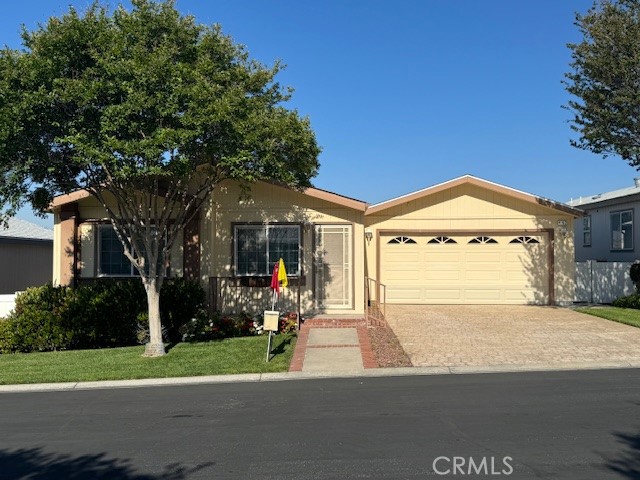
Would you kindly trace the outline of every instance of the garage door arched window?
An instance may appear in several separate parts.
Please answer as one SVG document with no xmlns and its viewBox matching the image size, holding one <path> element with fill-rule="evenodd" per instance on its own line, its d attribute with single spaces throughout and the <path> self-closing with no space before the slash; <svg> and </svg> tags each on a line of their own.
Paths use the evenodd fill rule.
<svg viewBox="0 0 640 480">
<path fill-rule="evenodd" d="M 399 236 L 392 239 L 387 242 L 389 244 L 416 244 L 417 242 L 413 239 L 409 237 L 403 236 Z"/>
<path fill-rule="evenodd" d="M 540 242 L 536 238 L 528 236 L 520 236 L 513 239 L 508 243 L 513 244 L 539 244 Z"/>
<path fill-rule="evenodd" d="M 441 236 L 430 239 L 427 243 L 430 244 L 456 244 L 457 242 L 453 239 L 449 237 L 445 236 Z"/>
<path fill-rule="evenodd" d="M 486 236 L 479 236 L 472 239 L 467 243 L 472 244 L 496 244 L 498 243 L 494 238 Z"/>
</svg>

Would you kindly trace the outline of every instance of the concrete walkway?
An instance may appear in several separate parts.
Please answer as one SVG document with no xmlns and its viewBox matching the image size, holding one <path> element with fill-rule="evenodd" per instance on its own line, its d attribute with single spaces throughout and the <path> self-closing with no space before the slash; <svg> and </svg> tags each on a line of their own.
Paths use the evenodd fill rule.
<svg viewBox="0 0 640 480">
<path fill-rule="evenodd" d="M 289 371 L 329 375 L 362 373 L 366 369 L 377 367 L 367 332 L 366 324 L 363 319 L 310 319 L 305 321 L 301 327 Z"/>
</svg>

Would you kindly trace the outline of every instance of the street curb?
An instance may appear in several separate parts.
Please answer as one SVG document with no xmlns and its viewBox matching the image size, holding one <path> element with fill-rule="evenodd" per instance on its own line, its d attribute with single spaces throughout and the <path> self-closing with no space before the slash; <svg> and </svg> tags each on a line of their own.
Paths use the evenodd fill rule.
<svg viewBox="0 0 640 480">
<path fill-rule="evenodd" d="M 261 373 L 207 376 L 162 378 L 84 382 L 71 382 L 34 384 L 0 385 L 0 393 L 18 393 L 68 391 L 168 386 L 263 382 L 339 378 L 363 378 L 415 376 L 454 375 L 500 373 L 515 373 L 588 370 L 625 369 L 640 368 L 640 362 L 580 362 L 582 363 L 517 365 L 461 366 L 444 367 L 438 366 L 424 367 L 374 368 L 370 369 L 338 372 L 323 372 L 313 373 L 297 371 L 293 372 Z"/>
</svg>

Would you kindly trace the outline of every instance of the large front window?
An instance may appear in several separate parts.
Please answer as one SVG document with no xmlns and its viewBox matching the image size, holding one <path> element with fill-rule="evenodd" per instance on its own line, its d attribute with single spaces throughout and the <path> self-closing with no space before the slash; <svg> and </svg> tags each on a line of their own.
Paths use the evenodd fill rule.
<svg viewBox="0 0 640 480">
<path fill-rule="evenodd" d="M 129 260 L 124 254 L 124 248 L 111 225 L 99 225 L 99 269 L 98 274 L 104 276 L 132 276 L 136 274 L 133 266 Z"/>
<path fill-rule="evenodd" d="M 633 250 L 633 210 L 626 210 L 623 211 L 611 213 L 611 250 Z"/>
<path fill-rule="evenodd" d="M 254 275 L 271 275 L 274 264 L 281 258 L 284 262 L 288 275 L 299 275 L 300 271 L 299 253 L 300 249 L 300 226 L 296 225 L 235 225 L 235 274 L 241 276 Z"/>
</svg>

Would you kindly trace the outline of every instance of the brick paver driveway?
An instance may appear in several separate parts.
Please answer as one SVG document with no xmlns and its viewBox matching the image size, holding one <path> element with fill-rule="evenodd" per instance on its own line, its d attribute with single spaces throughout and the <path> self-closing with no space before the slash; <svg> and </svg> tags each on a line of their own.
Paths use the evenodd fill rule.
<svg viewBox="0 0 640 480">
<path fill-rule="evenodd" d="M 640 366 L 640 329 L 562 308 L 527 306 L 472 306 L 434 305 L 427 306 L 411 305 L 387 305 L 387 320 L 415 366 L 446 366 L 544 365 L 549 366 L 628 363 L 632 366 Z"/>
</svg>

